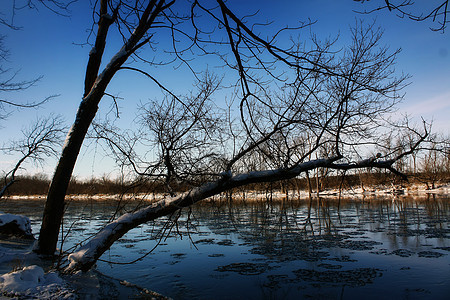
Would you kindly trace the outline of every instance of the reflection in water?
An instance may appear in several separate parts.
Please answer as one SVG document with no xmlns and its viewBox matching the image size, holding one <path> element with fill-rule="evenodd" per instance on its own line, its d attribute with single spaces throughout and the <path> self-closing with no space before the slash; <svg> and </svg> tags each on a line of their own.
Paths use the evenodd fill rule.
<svg viewBox="0 0 450 300">
<path fill-rule="evenodd" d="M 243 201 L 200 203 L 176 216 L 160 219 L 134 229 L 104 254 L 97 267 L 102 272 L 154 290 L 177 299 L 198 298 L 202 299 L 221 298 L 269 299 L 328 298 L 352 299 L 357 298 L 385 298 L 446 299 L 450 293 L 449 198 L 430 196 L 426 197 L 369 198 L 354 200 L 315 199 L 302 201 L 266 202 L 248 202 Z M 68 234 L 63 248 L 69 249 L 100 229 L 119 205 L 123 211 L 134 209 L 133 203 L 124 206 L 114 201 L 72 201 L 68 207 L 64 222 L 64 228 Z M 0 203 L 0 210 L 12 213 L 23 213 L 32 219 L 33 231 L 37 233 L 43 205 L 42 201 L 26 201 L 11 200 Z M 139 260 L 133 264 L 117 265 L 105 261 L 124 262 Z"/>
</svg>

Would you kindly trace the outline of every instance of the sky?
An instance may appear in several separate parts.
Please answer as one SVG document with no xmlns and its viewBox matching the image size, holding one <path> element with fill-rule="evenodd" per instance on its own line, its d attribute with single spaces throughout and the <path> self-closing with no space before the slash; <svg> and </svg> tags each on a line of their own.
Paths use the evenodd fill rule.
<svg viewBox="0 0 450 300">
<path fill-rule="evenodd" d="M 411 75 L 410 84 L 405 90 L 405 101 L 399 105 L 398 115 L 408 113 L 418 121 L 422 117 L 433 122 L 433 129 L 448 136 L 450 125 L 450 29 L 443 33 L 430 30 L 435 24 L 428 22 L 415 22 L 385 11 L 369 14 L 360 14 L 354 11 L 362 11 L 385 1 L 370 1 L 363 4 L 353 1 L 318 0 L 314 1 L 229 0 L 229 6 L 243 15 L 258 12 L 257 19 L 263 21 L 273 21 L 271 29 L 289 25 L 294 26 L 309 19 L 316 22 L 311 28 L 302 32 L 302 36 L 307 36 L 312 31 L 321 38 L 333 37 L 337 35 L 345 36 L 358 17 L 368 22 L 374 22 L 386 31 L 382 41 L 392 49 L 403 49 L 397 60 L 396 70 Z M 59 16 L 40 6 L 36 10 L 26 9 L 18 11 L 15 15 L 13 21 L 16 26 L 20 26 L 21 30 L 12 30 L 0 25 L 0 34 L 5 35 L 4 44 L 10 53 L 6 66 L 19 72 L 16 78 L 25 80 L 44 76 L 34 87 L 19 93 L 8 93 L 8 99 L 16 101 L 33 100 L 37 101 L 51 95 L 59 95 L 40 108 L 16 111 L 6 120 L 0 121 L 0 144 L 19 138 L 21 129 L 40 116 L 55 114 L 61 114 L 69 126 L 72 123 L 83 92 L 84 74 L 90 46 L 84 45 L 92 25 L 92 13 L 89 0 L 80 0 L 70 6 L 69 16 Z M 136 74 L 120 74 L 111 83 L 111 92 L 125 99 L 119 101 L 120 115 L 119 126 L 132 126 L 139 104 L 146 101 L 154 95 L 157 88 Z M 84 178 L 114 174 L 115 168 L 110 159 L 105 157 L 99 147 L 87 140 L 81 152 L 74 173 L 77 178 Z M 156 71 L 159 77 L 182 89 L 192 88 L 192 84 L 183 71 L 169 68 L 161 68 Z M 43 166 L 26 165 L 27 172 L 41 172 L 52 174 L 56 160 L 49 159 Z M 0 171 L 7 171 L 18 158 L 13 155 L 5 155 L 0 153 Z M 4 19 L 12 20 L 11 12 L 12 0 L 2 0 L 0 4 L 0 11 Z M 105 114 L 113 107 L 110 99 L 103 99 L 99 110 L 100 114 Z M 111 48 L 106 55 L 112 55 L 118 48 L 117 39 L 110 42 Z M 437 1 L 419 1 L 418 5 L 426 5 Z"/>
</svg>

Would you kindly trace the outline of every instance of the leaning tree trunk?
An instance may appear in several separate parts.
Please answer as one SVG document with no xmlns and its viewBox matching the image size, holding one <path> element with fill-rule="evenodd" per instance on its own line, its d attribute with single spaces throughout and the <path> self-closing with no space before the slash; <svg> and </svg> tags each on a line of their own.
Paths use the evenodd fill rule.
<svg viewBox="0 0 450 300">
<path fill-rule="evenodd" d="M 77 112 L 75 121 L 67 135 L 65 143 L 48 192 L 40 232 L 39 239 L 34 251 L 41 254 L 49 255 L 53 255 L 56 249 L 59 231 L 61 224 L 64 211 L 64 205 L 65 197 L 68 186 L 79 152 L 88 129 L 98 109 L 98 105 L 104 93 L 107 86 L 114 75 L 118 68 L 127 59 L 126 51 L 113 57 L 102 73 L 98 77 L 98 74 L 104 51 L 108 30 L 114 19 L 107 15 L 108 9 L 106 1 L 101 1 L 100 10 L 100 17 L 95 45 L 89 55 L 89 60 L 86 68 L 84 94 L 82 101 Z M 126 50 L 124 46 L 121 50 Z"/>
<path fill-rule="evenodd" d="M 53 255 L 56 249 L 59 231 L 62 220 L 64 209 L 64 202 L 67 189 L 79 152 L 86 134 L 98 109 L 98 105 L 104 94 L 106 88 L 116 72 L 130 55 L 126 44 L 111 60 L 104 70 L 96 79 L 92 84 L 92 87 L 80 104 L 75 121 L 67 135 L 65 144 L 51 183 L 47 197 L 38 243 L 35 252 L 47 255 Z M 90 64 L 87 65 L 89 70 Z"/>
<path fill-rule="evenodd" d="M 83 99 L 78 109 L 75 121 L 67 135 L 65 144 L 51 183 L 47 197 L 40 233 L 37 245 L 34 251 L 40 254 L 49 255 L 53 255 L 56 249 L 59 231 L 64 211 L 64 202 L 67 189 L 76 161 L 86 134 L 98 109 L 98 105 L 103 96 L 107 86 L 119 68 L 126 60 L 129 56 L 129 52 L 125 50 L 126 45 L 112 59 L 105 69 L 97 78 L 88 94 Z"/>
<path fill-rule="evenodd" d="M 82 144 L 88 129 L 97 111 L 99 102 L 101 98 L 102 94 L 96 96 L 96 98 L 92 97 L 83 100 L 78 110 L 75 122 L 67 135 L 65 143 L 49 189 L 45 206 L 41 228 L 37 246 L 35 250 L 38 254 L 53 255 L 56 249 L 59 231 L 63 216 L 66 191 Z"/>
<path fill-rule="evenodd" d="M 150 37 L 142 41 L 146 33 L 162 10 L 171 6 L 170 4 L 163 7 L 164 0 L 150 1 L 141 15 L 137 26 L 123 46 L 110 61 L 102 72 L 98 75 L 106 43 L 106 39 L 109 28 L 117 17 L 119 6 L 114 9 L 113 16 L 108 15 L 108 1 L 102 0 L 100 4 L 99 19 L 96 41 L 94 46 L 90 53 L 85 78 L 85 86 L 84 97 L 79 107 L 75 121 L 70 130 L 48 192 L 38 243 L 35 252 L 52 256 L 55 252 L 64 210 L 64 200 L 69 182 L 82 144 L 88 129 L 98 109 L 98 105 L 103 96 L 108 85 L 115 74 L 126 61 L 130 55 L 149 41 Z"/>
</svg>

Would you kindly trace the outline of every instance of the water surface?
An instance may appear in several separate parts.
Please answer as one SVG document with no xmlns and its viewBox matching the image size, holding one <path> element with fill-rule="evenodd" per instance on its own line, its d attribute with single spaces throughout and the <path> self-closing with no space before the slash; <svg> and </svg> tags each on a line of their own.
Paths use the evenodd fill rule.
<svg viewBox="0 0 450 300">
<path fill-rule="evenodd" d="M 353 299 L 357 298 L 374 299 L 447 299 L 450 294 L 450 256 L 449 197 L 424 197 L 376 198 L 340 201 L 327 199 L 280 202 L 241 202 L 203 203 L 184 210 L 179 214 L 143 225 L 131 231 L 106 252 L 97 266 L 98 270 L 110 276 L 125 280 L 177 299 Z M 100 229 L 116 210 L 123 212 L 135 208 L 135 203 L 119 203 L 115 201 L 89 201 L 71 201 L 64 221 L 64 230 L 69 232 L 62 249 L 69 249 Z M 32 221 L 33 232 L 38 234 L 43 205 L 42 200 L 10 200 L 0 202 L 0 211 L 27 215 Z M 139 260 L 131 264 L 123 263 Z"/>
</svg>

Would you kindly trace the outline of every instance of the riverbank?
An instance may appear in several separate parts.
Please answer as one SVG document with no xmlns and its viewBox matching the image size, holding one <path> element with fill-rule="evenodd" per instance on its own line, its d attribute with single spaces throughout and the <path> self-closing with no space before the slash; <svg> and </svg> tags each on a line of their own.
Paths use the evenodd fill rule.
<svg viewBox="0 0 450 300">
<path fill-rule="evenodd" d="M 232 196 L 233 199 L 237 200 L 258 201 L 292 199 L 290 200 L 301 199 L 309 199 L 309 197 L 317 198 L 317 196 L 325 198 L 334 198 L 338 197 L 347 198 L 361 198 L 375 196 L 404 195 L 409 196 L 420 196 L 437 194 L 440 195 L 450 195 L 450 183 L 438 184 L 434 189 L 428 189 L 425 184 L 416 184 L 389 186 L 385 185 L 358 187 L 343 189 L 326 189 L 318 193 L 313 190 L 311 194 L 306 190 L 291 190 L 286 193 L 278 190 L 266 191 L 261 191 L 251 190 L 245 191 L 239 190 L 227 195 L 223 194 L 212 197 L 208 200 L 220 200 Z M 142 193 L 138 194 L 70 194 L 66 196 L 68 200 L 135 200 L 149 202 L 155 202 L 163 199 L 169 195 L 159 193 Z M 21 200 L 35 199 L 40 200 L 45 199 L 47 195 L 10 195 L 3 198 L 14 200 L 14 199 Z"/>
</svg>

